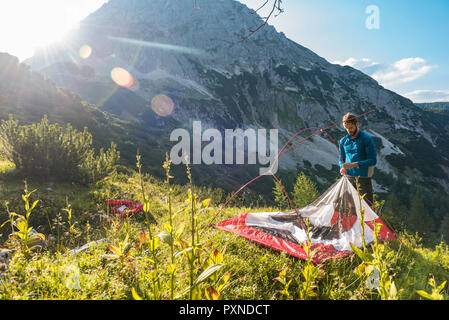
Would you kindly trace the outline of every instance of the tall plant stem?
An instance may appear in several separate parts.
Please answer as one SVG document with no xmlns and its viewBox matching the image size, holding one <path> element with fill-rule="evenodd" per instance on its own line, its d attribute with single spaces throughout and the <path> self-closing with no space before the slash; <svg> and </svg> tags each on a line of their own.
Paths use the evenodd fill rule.
<svg viewBox="0 0 449 320">
<path fill-rule="evenodd" d="M 195 198 L 192 179 L 191 170 L 187 160 L 186 162 L 187 172 L 189 183 L 190 188 L 191 210 L 191 259 L 189 259 L 190 275 L 190 290 L 189 297 L 192 301 L 193 293 L 194 270 L 195 256 L 195 202 Z"/>
<path fill-rule="evenodd" d="M 163 167 L 165 168 L 166 172 L 166 179 L 168 203 L 169 218 L 170 230 L 170 253 L 171 263 L 173 266 L 174 262 L 174 233 L 173 218 L 171 202 L 171 190 L 170 179 L 172 178 L 170 175 L 170 167 L 171 161 L 169 160 L 168 153 L 166 153 L 166 160 L 164 163 Z M 170 296 L 173 301 L 174 293 L 174 271 L 171 272 L 170 283 Z"/>
</svg>

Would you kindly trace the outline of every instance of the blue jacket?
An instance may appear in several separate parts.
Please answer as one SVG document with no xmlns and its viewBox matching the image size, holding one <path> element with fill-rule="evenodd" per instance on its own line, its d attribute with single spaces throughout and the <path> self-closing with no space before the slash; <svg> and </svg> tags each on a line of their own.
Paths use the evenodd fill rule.
<svg viewBox="0 0 449 320">
<path fill-rule="evenodd" d="M 353 141 L 348 134 L 341 139 L 339 143 L 339 148 L 341 156 L 339 159 L 340 168 L 342 168 L 342 158 L 344 163 L 357 162 L 359 167 L 347 169 L 347 176 L 353 176 L 368 177 L 368 168 L 371 166 L 375 166 L 377 162 L 377 155 L 375 142 L 372 136 L 359 129 L 359 132 Z"/>
</svg>

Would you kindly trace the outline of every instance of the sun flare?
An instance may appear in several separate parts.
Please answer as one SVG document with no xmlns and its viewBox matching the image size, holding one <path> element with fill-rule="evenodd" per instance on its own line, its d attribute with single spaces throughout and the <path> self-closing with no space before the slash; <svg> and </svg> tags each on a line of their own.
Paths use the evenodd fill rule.
<svg viewBox="0 0 449 320">
<path fill-rule="evenodd" d="M 21 59 L 27 58 L 33 55 L 36 49 L 43 48 L 55 42 L 63 41 L 64 37 L 73 29 L 77 28 L 79 21 L 95 9 L 102 5 L 107 0 L 41 0 L 37 1 L 25 0 L 16 0 L 0 3 L 0 38 L 2 43 L 0 43 L 0 51 L 5 51 L 17 56 Z"/>
</svg>

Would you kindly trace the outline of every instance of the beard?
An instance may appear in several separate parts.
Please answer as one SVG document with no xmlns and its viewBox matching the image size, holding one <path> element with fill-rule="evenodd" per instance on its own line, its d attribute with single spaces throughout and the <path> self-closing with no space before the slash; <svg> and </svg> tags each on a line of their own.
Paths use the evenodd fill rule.
<svg viewBox="0 0 449 320">
<path fill-rule="evenodd" d="M 355 130 L 348 132 L 349 136 L 352 138 L 353 138 L 357 135 L 358 131 L 358 128 L 355 129 Z"/>
</svg>

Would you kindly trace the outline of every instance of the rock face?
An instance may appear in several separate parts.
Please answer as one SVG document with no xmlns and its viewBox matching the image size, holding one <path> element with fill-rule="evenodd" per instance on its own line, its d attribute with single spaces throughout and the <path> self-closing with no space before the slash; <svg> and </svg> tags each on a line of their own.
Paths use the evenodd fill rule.
<svg viewBox="0 0 449 320">
<path fill-rule="evenodd" d="M 201 120 L 203 128 L 231 129 L 238 128 L 277 128 L 279 132 L 279 149 L 297 132 L 306 128 L 324 128 L 341 120 L 343 114 L 350 111 L 357 114 L 376 111 L 360 119 L 362 128 L 375 136 L 380 156 L 377 170 L 412 180 L 437 182 L 443 188 L 447 188 L 449 177 L 447 170 L 437 169 L 449 167 L 448 153 L 449 145 L 447 128 L 441 131 L 424 110 L 417 107 L 409 100 L 384 88 L 367 75 L 350 67 L 331 64 L 308 49 L 290 40 L 269 24 L 244 41 L 240 41 L 253 29 L 262 23 L 262 19 L 240 2 L 233 0 L 198 0 L 199 9 L 189 0 L 111 0 L 84 20 L 79 29 L 73 32 L 64 42 L 37 54 L 25 63 L 53 79 L 57 85 L 67 87 L 104 110 L 134 121 L 150 135 L 156 135 L 168 145 L 170 132 L 176 127 L 191 128 L 193 120 Z M 308 163 L 316 168 L 335 171 L 338 164 L 338 153 L 334 144 L 322 133 L 282 156 L 279 163 L 281 168 L 303 167 Z M 172 114 L 161 116 L 151 108 L 151 101 L 159 94 L 164 94 L 172 100 L 175 107 Z M 111 71 L 119 66 L 132 74 L 132 85 L 119 87 L 111 79 Z M 336 142 L 346 133 L 339 125 L 328 132 Z M 84 45 L 90 47 L 91 53 L 88 57 L 79 52 Z M 315 131 L 311 130 L 301 135 L 303 137 Z"/>
</svg>

